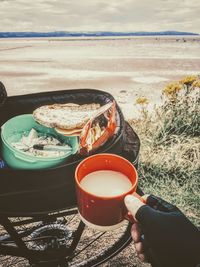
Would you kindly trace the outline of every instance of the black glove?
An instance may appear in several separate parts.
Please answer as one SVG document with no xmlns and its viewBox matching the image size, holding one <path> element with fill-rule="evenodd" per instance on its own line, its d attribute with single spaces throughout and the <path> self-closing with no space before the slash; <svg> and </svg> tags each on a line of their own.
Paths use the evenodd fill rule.
<svg viewBox="0 0 200 267">
<path fill-rule="evenodd" d="M 152 195 L 147 198 L 147 205 L 140 207 L 135 216 L 143 232 L 143 240 L 145 253 L 154 267 L 196 267 L 200 262 L 200 232 L 185 216 L 178 208 L 159 198 Z"/>
</svg>

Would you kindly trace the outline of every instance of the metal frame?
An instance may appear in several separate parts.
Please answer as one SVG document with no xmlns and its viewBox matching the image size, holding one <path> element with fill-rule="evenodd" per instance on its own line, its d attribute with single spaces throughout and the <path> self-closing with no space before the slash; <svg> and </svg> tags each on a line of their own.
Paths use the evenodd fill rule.
<svg viewBox="0 0 200 267">
<path fill-rule="evenodd" d="M 4 235 L 0 237 L 0 250 L 1 254 L 6 255 L 10 255 L 18 257 L 22 257 L 29 260 L 30 264 L 34 266 L 54 266 L 67 266 L 73 258 L 78 256 L 80 252 L 87 248 L 98 239 L 102 237 L 106 233 L 99 233 L 95 239 L 88 243 L 84 248 L 84 249 L 76 253 L 75 252 L 77 246 L 85 229 L 84 222 L 80 221 L 77 228 L 73 234 L 73 240 L 68 248 L 52 251 L 38 251 L 30 249 L 22 239 L 29 234 L 38 227 L 34 226 L 24 231 L 18 231 L 14 228 L 19 226 L 37 222 L 40 222 L 41 220 L 50 221 L 54 220 L 59 217 L 63 217 L 69 215 L 76 214 L 77 212 L 76 208 L 54 214 L 49 214 L 45 216 L 38 218 L 21 219 L 21 221 L 16 222 L 12 222 L 9 218 L 2 216 L 0 218 L 0 222 L 4 227 L 8 234 Z M 117 254 L 131 242 L 130 227 L 131 227 L 129 223 L 126 230 L 118 240 L 111 246 L 102 251 L 102 255 L 97 256 L 95 259 L 91 259 L 78 265 L 83 266 L 98 266 L 109 259 Z M 76 264 L 71 266 L 77 266 Z"/>
</svg>

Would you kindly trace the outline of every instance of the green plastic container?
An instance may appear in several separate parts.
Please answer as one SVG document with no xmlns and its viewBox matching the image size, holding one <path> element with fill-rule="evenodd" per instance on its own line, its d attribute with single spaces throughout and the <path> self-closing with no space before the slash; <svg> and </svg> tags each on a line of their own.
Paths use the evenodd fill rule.
<svg viewBox="0 0 200 267">
<path fill-rule="evenodd" d="M 64 163 L 69 157 L 77 152 L 79 144 L 77 137 L 66 137 L 57 133 L 54 129 L 43 126 L 38 124 L 33 118 L 32 114 L 25 114 L 14 117 L 6 122 L 1 128 L 2 149 L 2 153 L 3 157 L 6 162 L 11 168 L 20 169 L 41 169 L 52 168 L 60 165 Z M 28 134 L 33 127 L 37 132 L 44 133 L 45 135 L 49 135 L 59 139 L 63 144 L 67 144 L 72 147 L 72 151 L 67 152 L 63 155 L 59 157 L 44 157 L 34 156 L 27 154 L 27 153 L 14 148 L 11 144 L 13 142 L 18 142 L 22 136 Z"/>
</svg>

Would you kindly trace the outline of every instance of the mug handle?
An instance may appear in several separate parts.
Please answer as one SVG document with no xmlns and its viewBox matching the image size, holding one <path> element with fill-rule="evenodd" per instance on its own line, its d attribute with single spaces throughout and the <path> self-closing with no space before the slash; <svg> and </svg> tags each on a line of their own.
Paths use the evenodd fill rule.
<svg viewBox="0 0 200 267">
<path fill-rule="evenodd" d="M 133 192 L 132 195 L 139 199 L 139 200 L 145 204 L 147 204 L 147 200 L 145 199 L 137 193 L 135 192 Z"/>
<path fill-rule="evenodd" d="M 135 219 L 134 218 L 131 214 L 130 212 L 127 212 L 126 216 L 125 214 L 125 219 L 132 223 L 135 223 Z M 137 198 L 142 202 L 145 204 L 147 203 L 147 200 L 143 198 L 138 194 L 136 192 L 132 192 L 134 193 L 130 194 Z"/>
</svg>

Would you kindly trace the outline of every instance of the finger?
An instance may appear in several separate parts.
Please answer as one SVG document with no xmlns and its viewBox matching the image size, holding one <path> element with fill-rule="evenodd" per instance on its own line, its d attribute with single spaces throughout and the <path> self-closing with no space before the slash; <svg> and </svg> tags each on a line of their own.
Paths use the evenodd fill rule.
<svg viewBox="0 0 200 267">
<path fill-rule="evenodd" d="M 145 194 L 141 197 L 143 198 L 146 203 L 148 199 L 150 195 L 151 194 Z"/>
<path fill-rule="evenodd" d="M 126 206 L 129 211 L 130 211 L 134 218 L 135 220 L 135 216 L 139 208 L 145 204 L 137 198 L 131 195 L 127 195 L 124 200 Z"/>
<path fill-rule="evenodd" d="M 146 201 L 149 206 L 157 210 L 166 212 L 170 212 L 179 211 L 179 209 L 175 206 L 159 197 L 152 195 L 150 195 L 148 196 Z"/>
<path fill-rule="evenodd" d="M 134 242 L 140 242 L 141 240 L 141 231 L 139 227 L 138 223 L 134 223 L 132 226 L 131 231 L 132 238 Z"/>
<path fill-rule="evenodd" d="M 138 259 L 139 257 L 140 261 L 145 262 L 146 260 L 146 258 L 144 254 L 138 254 Z"/>
<path fill-rule="evenodd" d="M 137 254 L 143 254 L 144 252 L 144 248 L 142 242 L 139 242 L 134 244 Z"/>
</svg>

